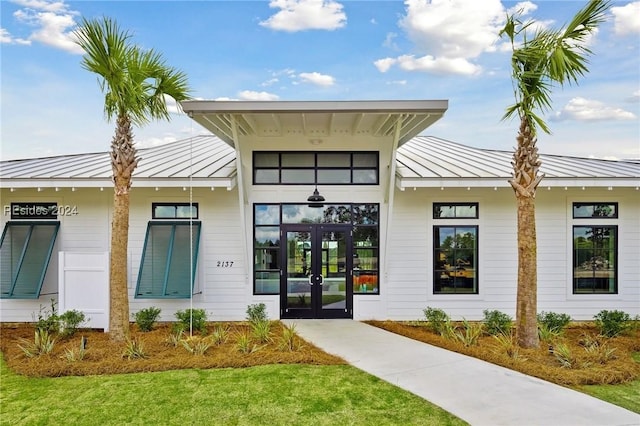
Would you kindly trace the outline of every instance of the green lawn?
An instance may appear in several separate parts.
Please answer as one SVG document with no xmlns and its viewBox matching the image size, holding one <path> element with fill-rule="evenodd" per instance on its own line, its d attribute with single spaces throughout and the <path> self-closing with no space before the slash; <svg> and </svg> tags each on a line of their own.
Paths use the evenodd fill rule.
<svg viewBox="0 0 640 426">
<path fill-rule="evenodd" d="M 133 425 L 137 424 L 174 425 L 204 424 L 211 425 L 399 425 L 461 425 L 465 423 L 439 408 L 413 395 L 350 366 L 272 365 L 241 369 L 191 370 L 102 376 L 45 378 L 34 379 L 13 374 L 0 358 L 0 425 Z"/>
<path fill-rule="evenodd" d="M 590 395 L 640 414 L 640 380 L 636 380 L 629 383 L 613 385 L 592 385 L 576 387 L 576 389 Z"/>
</svg>

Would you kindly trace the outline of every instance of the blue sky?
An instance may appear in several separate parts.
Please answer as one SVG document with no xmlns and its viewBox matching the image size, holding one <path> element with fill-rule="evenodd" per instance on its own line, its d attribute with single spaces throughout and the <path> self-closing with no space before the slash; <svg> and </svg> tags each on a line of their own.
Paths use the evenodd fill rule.
<svg viewBox="0 0 640 426">
<path fill-rule="evenodd" d="M 510 52 L 497 35 L 509 10 L 521 9 L 541 26 L 559 28 L 587 3 L 583 1 L 414 0 L 394 1 L 285 0 L 259 1 L 120 1 L 0 0 L 1 93 L 1 160 L 108 151 L 115 124 L 106 122 L 103 111 L 103 98 L 96 76 L 81 68 L 81 53 L 72 40 L 72 32 L 81 18 L 111 17 L 132 34 L 135 44 L 161 51 L 167 63 L 187 73 L 195 99 L 276 100 L 448 99 L 449 111 L 425 133 L 479 148 L 513 150 L 517 128 L 515 121 L 500 121 L 506 107 L 514 102 L 510 77 Z M 594 54 L 590 59 L 590 72 L 576 85 L 554 90 L 553 109 L 544 115 L 553 135 L 540 134 L 538 145 L 542 153 L 616 159 L 640 158 L 640 1 L 613 1 L 608 18 L 588 44 Z M 206 132 L 182 114 L 174 113 L 170 122 L 154 123 L 134 130 L 137 145 L 144 148 Z"/>
</svg>

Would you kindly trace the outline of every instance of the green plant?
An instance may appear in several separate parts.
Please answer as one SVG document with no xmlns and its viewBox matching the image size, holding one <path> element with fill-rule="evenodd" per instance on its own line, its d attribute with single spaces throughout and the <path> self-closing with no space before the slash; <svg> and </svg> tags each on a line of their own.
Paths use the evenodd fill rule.
<svg viewBox="0 0 640 426">
<path fill-rule="evenodd" d="M 50 310 L 40 305 L 39 311 L 37 316 L 37 320 L 35 325 L 36 329 L 47 331 L 49 334 L 58 333 L 59 329 L 59 318 L 57 312 L 56 303 L 54 299 L 51 299 L 51 305 Z M 35 321 L 35 315 L 33 315 L 34 319 Z"/>
<path fill-rule="evenodd" d="M 461 330 L 456 329 L 454 333 L 455 338 L 465 346 L 468 347 L 477 345 L 478 341 L 480 337 L 483 333 L 483 325 L 479 323 L 471 323 L 464 319 L 463 320 L 463 324 Z"/>
<path fill-rule="evenodd" d="M 552 344 L 560 336 L 561 332 L 557 330 L 549 329 L 545 324 L 539 324 L 538 328 L 538 332 L 540 340 L 545 343 Z"/>
<path fill-rule="evenodd" d="M 146 332 L 153 330 L 155 324 L 161 312 L 161 309 L 156 307 L 149 307 L 140 310 L 134 314 L 135 323 L 141 331 Z"/>
<path fill-rule="evenodd" d="M 428 307 L 423 311 L 427 322 L 427 326 L 433 331 L 441 335 L 450 335 L 452 329 L 449 316 L 441 309 Z"/>
<path fill-rule="evenodd" d="M 168 345 L 175 347 L 176 347 L 181 344 L 180 343 L 183 338 L 184 334 L 184 331 L 176 328 L 171 331 L 165 340 Z"/>
<path fill-rule="evenodd" d="M 177 325 L 173 325 L 175 329 L 179 329 L 185 332 L 191 330 L 197 331 L 205 335 L 207 331 L 207 316 L 204 309 L 187 309 L 183 311 L 179 310 L 174 314 L 178 320 Z"/>
<path fill-rule="evenodd" d="M 519 350 L 520 348 L 515 339 L 512 333 L 502 333 L 500 334 L 492 335 L 497 342 L 499 346 L 511 359 L 518 360 L 525 360 L 526 358 L 521 357 Z"/>
<path fill-rule="evenodd" d="M 204 355 L 209 348 L 213 345 L 213 341 L 210 337 L 190 336 L 180 341 L 183 347 L 190 353 L 194 355 Z"/>
<path fill-rule="evenodd" d="M 252 322 L 251 325 L 253 337 L 260 343 L 268 343 L 271 339 L 271 322 L 268 320 L 261 320 L 263 321 Z"/>
<path fill-rule="evenodd" d="M 214 345 L 220 345 L 224 343 L 228 340 L 229 330 L 228 326 L 219 324 L 215 326 L 213 331 L 211 335 L 212 341 Z"/>
<path fill-rule="evenodd" d="M 143 341 L 138 339 L 127 339 L 125 344 L 125 348 L 122 356 L 128 358 L 129 360 L 134 359 L 142 359 L 147 357 L 147 354 L 145 350 Z"/>
<path fill-rule="evenodd" d="M 569 346 L 561 342 L 555 345 L 551 350 L 554 356 L 563 368 L 574 368 L 577 362 L 577 360 L 573 354 Z"/>
<path fill-rule="evenodd" d="M 483 310 L 484 318 L 484 323 L 485 331 L 490 335 L 494 335 L 507 334 L 510 332 L 512 325 L 512 318 L 508 315 L 504 313 L 497 310 Z"/>
<path fill-rule="evenodd" d="M 236 347 L 239 352 L 246 354 L 255 352 L 260 348 L 254 343 L 253 343 L 250 335 L 247 331 L 237 333 L 236 343 Z"/>
<path fill-rule="evenodd" d="M 42 355 L 51 353 L 55 345 L 56 341 L 46 329 L 36 329 L 34 333 L 34 342 L 24 339 L 20 339 L 21 343 L 17 345 L 27 357 L 31 358 Z"/>
<path fill-rule="evenodd" d="M 249 322 L 253 324 L 255 323 L 268 321 L 269 320 L 268 316 L 266 312 L 266 306 L 263 302 L 258 304 L 253 304 L 248 306 L 246 312 L 246 317 Z"/>
<path fill-rule="evenodd" d="M 562 333 L 571 320 L 570 316 L 566 314 L 562 314 L 551 312 L 547 312 L 541 311 L 537 316 L 538 327 L 543 326 L 548 330 L 552 332 Z"/>
<path fill-rule="evenodd" d="M 627 329 L 631 327 L 631 319 L 628 313 L 618 310 L 611 311 L 603 310 L 594 316 L 596 325 L 603 336 L 610 337 L 616 337 Z"/>
<path fill-rule="evenodd" d="M 59 316 L 60 334 L 64 337 L 70 337 L 74 335 L 77 331 L 80 325 L 85 322 L 86 318 L 84 313 L 80 311 L 76 310 L 70 310 L 65 312 Z"/>
<path fill-rule="evenodd" d="M 301 347 L 300 343 L 296 339 L 296 324 L 292 324 L 288 326 L 286 324 L 283 329 L 282 336 L 278 346 L 279 350 L 284 351 L 295 351 L 300 349 Z"/>
<path fill-rule="evenodd" d="M 79 347 L 75 349 L 65 349 L 65 353 L 64 357 L 70 362 L 76 362 L 84 359 L 87 350 L 86 345 L 87 341 L 83 336 L 80 341 Z"/>
</svg>

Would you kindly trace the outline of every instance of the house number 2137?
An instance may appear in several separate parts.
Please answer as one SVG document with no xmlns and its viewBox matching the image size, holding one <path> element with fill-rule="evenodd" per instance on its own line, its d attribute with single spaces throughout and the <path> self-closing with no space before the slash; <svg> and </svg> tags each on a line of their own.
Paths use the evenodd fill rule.
<svg viewBox="0 0 640 426">
<path fill-rule="evenodd" d="M 216 266 L 222 268 L 232 267 L 234 262 L 232 261 L 217 261 L 217 262 Z"/>
</svg>

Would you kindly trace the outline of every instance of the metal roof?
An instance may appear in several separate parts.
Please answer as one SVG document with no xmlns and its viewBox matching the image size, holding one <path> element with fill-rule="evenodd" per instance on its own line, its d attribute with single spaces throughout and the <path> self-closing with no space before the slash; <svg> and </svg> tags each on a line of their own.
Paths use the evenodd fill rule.
<svg viewBox="0 0 640 426">
<path fill-rule="evenodd" d="M 396 185 L 402 189 L 408 187 L 510 187 L 507 181 L 511 175 L 511 162 L 512 152 L 474 148 L 435 137 L 417 136 L 398 149 L 396 155 Z M 193 137 L 159 146 L 139 150 L 140 162 L 134 174 L 134 187 L 234 187 L 236 183 L 236 151 L 215 135 Z M 110 159 L 108 152 L 20 160 L 0 161 L 0 187 L 112 187 Z M 640 185 L 640 161 L 616 161 L 541 154 L 541 172 L 546 174 L 541 186 L 599 186 L 636 187 Z"/>
<path fill-rule="evenodd" d="M 243 136 L 278 137 L 289 135 L 312 139 L 333 136 L 366 135 L 377 136 L 398 137 L 398 147 L 423 131 L 443 116 L 448 107 L 448 100 L 403 100 L 381 101 L 228 101 L 190 100 L 181 102 L 182 108 L 190 117 L 230 145 L 235 147 L 235 141 Z M 395 129 L 398 122 L 400 129 Z"/>
<path fill-rule="evenodd" d="M 235 150 L 212 135 L 197 136 L 151 148 L 138 149 L 139 162 L 133 176 L 134 185 L 139 187 L 170 186 L 182 187 L 186 185 L 212 187 L 234 187 L 236 182 Z M 112 172 L 109 152 L 69 155 L 41 158 L 5 161 L 0 162 L 0 182 L 2 186 L 21 187 L 81 187 L 86 186 L 91 187 L 112 186 Z"/>
<path fill-rule="evenodd" d="M 474 148 L 435 137 L 427 137 L 417 136 L 397 150 L 396 184 L 400 187 L 476 186 L 510 186 L 507 181 L 511 176 L 511 164 L 513 152 Z M 546 175 L 541 186 L 640 186 L 640 163 L 633 161 L 618 161 L 540 154 L 541 163 L 540 172 Z"/>
</svg>

